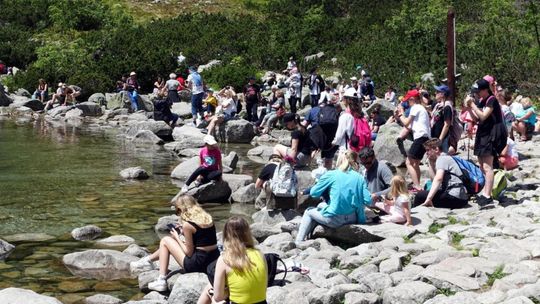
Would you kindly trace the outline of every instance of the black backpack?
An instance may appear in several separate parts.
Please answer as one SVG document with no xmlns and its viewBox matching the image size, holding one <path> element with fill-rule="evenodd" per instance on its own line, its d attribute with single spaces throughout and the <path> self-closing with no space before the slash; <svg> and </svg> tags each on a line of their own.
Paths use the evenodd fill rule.
<svg viewBox="0 0 540 304">
<path fill-rule="evenodd" d="M 337 126 L 338 124 L 338 115 L 336 110 L 334 106 L 332 105 L 325 105 L 324 107 L 320 108 L 320 111 L 318 117 L 318 122 L 321 127 L 325 128 L 325 126 Z"/>
</svg>

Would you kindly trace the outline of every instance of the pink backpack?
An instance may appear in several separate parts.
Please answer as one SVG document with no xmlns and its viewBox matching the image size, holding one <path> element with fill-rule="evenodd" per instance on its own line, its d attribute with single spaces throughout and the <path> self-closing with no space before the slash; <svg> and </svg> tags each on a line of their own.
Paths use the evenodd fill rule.
<svg viewBox="0 0 540 304">
<path fill-rule="evenodd" d="M 353 133 L 349 141 L 349 147 L 352 151 L 359 152 L 362 148 L 366 147 L 371 146 L 371 130 L 369 124 L 365 118 L 358 118 L 354 117 L 354 126 Z"/>
</svg>

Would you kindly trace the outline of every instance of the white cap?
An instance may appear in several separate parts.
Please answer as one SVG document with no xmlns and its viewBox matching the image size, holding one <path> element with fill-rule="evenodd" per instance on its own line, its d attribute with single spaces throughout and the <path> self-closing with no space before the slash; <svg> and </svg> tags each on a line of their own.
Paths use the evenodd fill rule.
<svg viewBox="0 0 540 304">
<path fill-rule="evenodd" d="M 349 79 L 352 81 L 357 81 L 358 80 L 357 77 L 354 76 Z"/>
<path fill-rule="evenodd" d="M 356 89 L 355 89 L 351 87 L 351 88 L 346 89 L 346 90 L 343 96 L 345 97 L 352 98 L 358 98 L 358 95 Z"/>
<path fill-rule="evenodd" d="M 132 76 L 136 75 L 136 72 L 132 71 L 130 74 L 130 76 Z"/>
<path fill-rule="evenodd" d="M 367 74 L 365 70 L 361 70 L 361 76 L 365 76 Z"/>
<path fill-rule="evenodd" d="M 209 145 L 213 145 L 217 144 L 217 142 L 213 136 L 211 135 L 206 135 L 203 139 L 204 142 Z"/>
</svg>

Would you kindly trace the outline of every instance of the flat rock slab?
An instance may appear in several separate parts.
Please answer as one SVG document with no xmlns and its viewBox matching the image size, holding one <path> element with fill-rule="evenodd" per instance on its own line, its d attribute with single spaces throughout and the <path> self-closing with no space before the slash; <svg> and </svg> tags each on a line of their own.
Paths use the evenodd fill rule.
<svg viewBox="0 0 540 304">
<path fill-rule="evenodd" d="M 124 302 L 122 300 L 112 296 L 108 295 L 101 294 L 97 294 L 86 298 L 84 301 L 85 304 L 120 304 Z"/>
<path fill-rule="evenodd" d="M 85 226 L 73 229 L 71 233 L 72 237 L 76 240 L 91 240 L 95 239 L 101 235 L 102 231 L 103 230 L 99 227 L 94 225 L 89 225 Z"/>
<path fill-rule="evenodd" d="M 3 240 L 14 243 L 35 242 L 43 242 L 50 241 L 56 239 L 55 237 L 47 234 L 41 233 L 24 233 L 20 234 L 17 234 L 5 236 Z"/>
<path fill-rule="evenodd" d="M 135 240 L 131 237 L 124 235 L 114 235 L 104 239 L 98 240 L 95 242 L 101 245 L 114 247 L 117 246 L 127 246 L 131 244 L 135 243 Z"/>
<path fill-rule="evenodd" d="M 24 289 L 10 287 L 0 290 L 0 300 L 2 304 L 63 304 L 55 298 L 43 295 L 38 294 L 33 291 Z"/>
<path fill-rule="evenodd" d="M 92 278 L 104 280 L 111 280 L 131 277 L 130 268 L 130 262 L 138 261 L 138 258 L 118 251 L 105 249 L 101 250 L 97 250 L 89 250 L 67 254 L 63 258 L 63 262 L 66 266 L 74 275 L 86 278 Z"/>
<path fill-rule="evenodd" d="M 383 293 L 383 303 L 401 303 L 420 304 L 436 295 L 438 289 L 432 285 L 419 281 L 414 281 L 412 282 L 407 282 L 400 284 L 395 287 L 387 288 Z"/>
</svg>

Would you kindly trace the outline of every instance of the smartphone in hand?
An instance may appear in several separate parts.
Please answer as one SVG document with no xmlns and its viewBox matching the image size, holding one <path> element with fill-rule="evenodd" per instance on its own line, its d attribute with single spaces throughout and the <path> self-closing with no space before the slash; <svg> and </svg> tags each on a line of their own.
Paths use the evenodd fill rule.
<svg viewBox="0 0 540 304">
<path fill-rule="evenodd" d="M 180 227 L 176 227 L 176 225 L 172 224 L 167 224 L 167 226 L 169 229 L 169 231 L 176 230 L 180 235 L 181 233 L 181 229 Z"/>
</svg>

